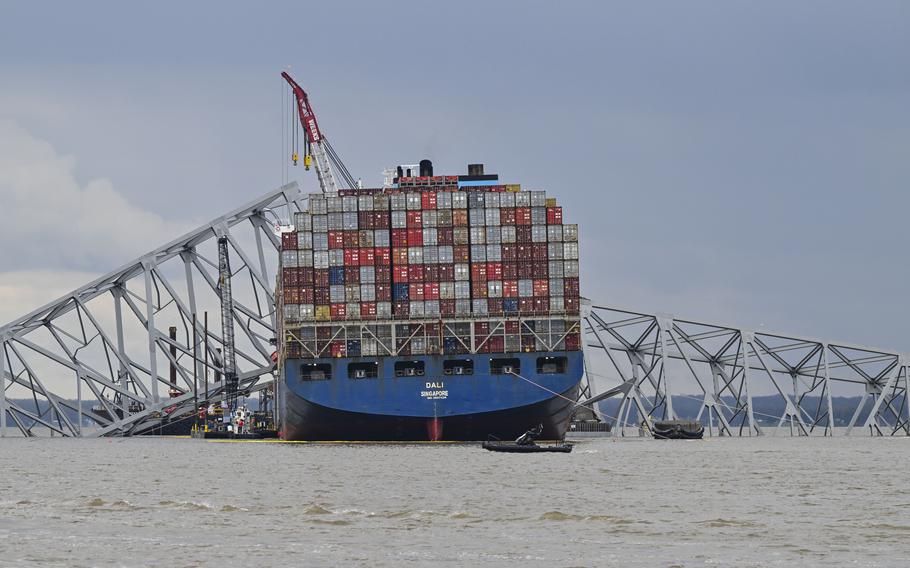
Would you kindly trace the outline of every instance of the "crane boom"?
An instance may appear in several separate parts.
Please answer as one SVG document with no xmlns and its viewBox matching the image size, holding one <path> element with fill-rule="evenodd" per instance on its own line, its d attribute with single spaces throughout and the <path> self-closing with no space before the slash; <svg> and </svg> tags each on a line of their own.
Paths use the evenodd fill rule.
<svg viewBox="0 0 910 568">
<path fill-rule="evenodd" d="M 223 348 L 222 359 L 222 367 L 224 378 L 224 394 L 228 410 L 231 414 L 235 411 L 238 386 L 238 378 L 236 366 L 231 278 L 227 237 L 218 237 L 219 271 L 218 291 L 220 296 L 222 327 Z"/>
<path fill-rule="evenodd" d="M 296 99 L 299 119 L 307 137 L 309 144 L 313 151 L 314 164 L 321 189 L 324 193 L 337 191 L 337 187 L 330 163 L 329 156 L 326 151 L 327 141 L 320 130 L 313 110 L 309 102 L 307 93 L 290 76 L 287 72 L 282 72 L 282 76 L 290 86 Z"/>
</svg>

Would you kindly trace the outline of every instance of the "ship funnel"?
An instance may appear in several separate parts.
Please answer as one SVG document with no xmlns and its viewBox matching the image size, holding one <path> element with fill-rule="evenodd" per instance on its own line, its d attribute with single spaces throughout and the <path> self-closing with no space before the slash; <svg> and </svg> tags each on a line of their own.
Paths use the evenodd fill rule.
<svg viewBox="0 0 910 568">
<path fill-rule="evenodd" d="M 468 164 L 468 176 L 480 176 L 484 175 L 484 164 Z"/>
<path fill-rule="evenodd" d="M 426 159 L 419 161 L 419 169 L 421 177 L 426 177 L 433 176 L 433 166 L 431 160 Z"/>
</svg>

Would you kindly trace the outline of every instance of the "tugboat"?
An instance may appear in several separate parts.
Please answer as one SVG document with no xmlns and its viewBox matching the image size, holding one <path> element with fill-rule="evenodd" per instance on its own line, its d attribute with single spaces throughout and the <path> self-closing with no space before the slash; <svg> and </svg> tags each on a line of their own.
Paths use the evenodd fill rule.
<svg viewBox="0 0 910 568">
<path fill-rule="evenodd" d="M 519 437 L 513 442 L 506 442 L 499 440 L 489 440 L 484 442 L 482 446 L 485 450 L 497 452 L 516 453 L 530 453 L 547 452 L 568 453 L 572 452 L 573 444 L 564 442 L 559 442 L 553 445 L 543 446 L 536 444 L 536 439 L 540 436 L 543 431 L 543 425 L 541 424 L 527 431 Z"/>
</svg>

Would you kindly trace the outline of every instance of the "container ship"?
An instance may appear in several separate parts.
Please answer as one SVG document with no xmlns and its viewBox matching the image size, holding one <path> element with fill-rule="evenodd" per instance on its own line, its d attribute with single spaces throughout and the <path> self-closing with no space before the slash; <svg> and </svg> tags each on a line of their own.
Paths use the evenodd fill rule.
<svg viewBox="0 0 910 568">
<path fill-rule="evenodd" d="M 469 165 L 467 175 L 434 176 L 430 160 L 390 170 L 382 188 L 349 189 L 309 195 L 306 210 L 295 214 L 293 230 L 282 233 L 279 276 L 277 286 L 280 320 L 278 401 L 280 435 L 287 440 L 414 441 L 510 439 L 541 423 L 545 439 L 563 439 L 572 415 L 583 370 L 580 340 L 578 226 L 563 223 L 563 209 L 543 191 L 526 191 L 516 184 L 501 184 L 497 175 L 484 173 L 482 164 Z"/>
</svg>

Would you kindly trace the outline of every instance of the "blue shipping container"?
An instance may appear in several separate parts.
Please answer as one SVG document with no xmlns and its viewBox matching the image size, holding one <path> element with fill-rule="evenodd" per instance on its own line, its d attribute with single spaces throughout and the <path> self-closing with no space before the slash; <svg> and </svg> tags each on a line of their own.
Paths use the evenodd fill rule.
<svg viewBox="0 0 910 568">
<path fill-rule="evenodd" d="M 344 267 L 329 267 L 329 285 L 341 285 L 345 283 L 344 278 L 345 274 L 344 271 Z"/>
<path fill-rule="evenodd" d="M 409 284 L 405 283 L 394 283 L 392 290 L 392 297 L 393 301 L 409 301 Z"/>
<path fill-rule="evenodd" d="M 518 313 L 519 303 L 518 299 L 509 298 L 507 299 L 503 299 L 503 311 L 507 313 Z"/>
</svg>

